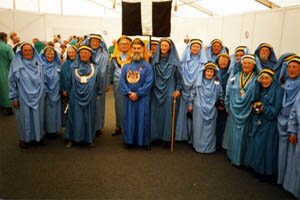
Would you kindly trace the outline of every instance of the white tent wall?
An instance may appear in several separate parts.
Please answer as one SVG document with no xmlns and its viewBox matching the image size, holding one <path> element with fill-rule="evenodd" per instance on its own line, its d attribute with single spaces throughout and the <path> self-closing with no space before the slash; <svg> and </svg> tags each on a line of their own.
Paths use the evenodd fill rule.
<svg viewBox="0 0 300 200">
<path fill-rule="evenodd" d="M 183 40 L 187 35 L 191 38 L 201 38 L 207 46 L 213 38 L 221 38 L 232 53 L 235 47 L 242 44 L 248 46 L 252 53 L 261 42 L 267 42 L 273 45 L 277 55 L 287 52 L 294 52 L 300 55 L 300 6 L 295 7 L 284 8 L 272 10 L 252 12 L 239 15 L 210 17 L 206 18 L 184 18 L 172 17 L 172 27 L 171 36 L 177 46 L 180 55 L 184 48 Z M 48 14 L 41 14 L 19 11 L 10 11 L 4 9 L 0 11 L 0 30 L 8 33 L 15 30 L 20 36 L 22 40 L 31 41 L 35 36 L 43 40 L 51 40 L 54 34 L 60 33 L 64 39 L 71 35 L 84 35 L 92 32 L 102 34 L 105 39 L 107 44 L 110 45 L 112 40 L 119 37 L 121 33 L 121 22 L 120 18 L 106 18 L 94 17 L 72 16 Z"/>
</svg>

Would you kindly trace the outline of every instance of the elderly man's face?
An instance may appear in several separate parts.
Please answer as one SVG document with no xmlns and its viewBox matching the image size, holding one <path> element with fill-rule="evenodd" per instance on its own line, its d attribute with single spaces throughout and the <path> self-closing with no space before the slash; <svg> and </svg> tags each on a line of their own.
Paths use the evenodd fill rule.
<svg viewBox="0 0 300 200">
<path fill-rule="evenodd" d="M 288 70 L 288 77 L 294 79 L 299 77 L 300 75 L 300 64 L 296 62 L 290 62 L 288 65 L 287 72 Z"/>
<path fill-rule="evenodd" d="M 90 60 L 91 56 L 91 52 L 87 50 L 83 49 L 84 50 L 81 50 L 79 54 L 80 58 L 80 60 L 84 62 L 88 62 Z"/>
<path fill-rule="evenodd" d="M 21 52 L 22 55 L 25 59 L 30 60 L 33 58 L 33 49 L 31 45 L 27 44 L 26 44 L 22 47 Z"/>
<path fill-rule="evenodd" d="M 98 39 L 93 38 L 91 39 L 90 40 L 90 46 L 92 49 L 96 49 L 99 48 L 100 44 L 100 40 Z"/>
<path fill-rule="evenodd" d="M 131 50 L 132 54 L 131 52 L 132 56 L 131 55 L 132 59 L 132 60 L 137 61 L 141 60 L 142 58 L 143 60 L 144 47 L 142 45 L 138 44 L 134 44 L 133 46 L 132 44 Z"/>
<path fill-rule="evenodd" d="M 242 71 L 247 74 L 253 72 L 255 65 L 255 64 L 252 60 L 248 59 L 244 59 L 246 60 L 243 60 L 241 64 L 242 64 Z"/>
<path fill-rule="evenodd" d="M 271 53 L 271 50 L 267 47 L 262 47 L 259 51 L 259 55 L 260 59 L 264 62 L 268 60 Z"/>
<path fill-rule="evenodd" d="M 219 42 L 215 42 L 212 46 L 212 51 L 214 55 L 216 55 L 220 54 L 222 49 L 222 46 Z"/>
<path fill-rule="evenodd" d="M 129 41 L 125 39 L 121 39 L 123 40 L 120 40 L 119 45 L 119 50 L 123 53 L 125 53 L 129 51 L 130 47 Z"/>
</svg>

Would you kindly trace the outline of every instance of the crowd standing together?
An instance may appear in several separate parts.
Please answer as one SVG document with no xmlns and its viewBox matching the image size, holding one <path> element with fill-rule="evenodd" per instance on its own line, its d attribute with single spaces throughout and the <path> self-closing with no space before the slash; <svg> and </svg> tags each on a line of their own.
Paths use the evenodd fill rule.
<svg viewBox="0 0 300 200">
<path fill-rule="evenodd" d="M 260 180 L 265 181 L 277 175 L 277 182 L 299 199 L 300 196 L 300 57 L 293 53 L 285 53 L 277 59 L 273 47 L 267 43 L 261 43 L 252 55 L 246 46 L 238 46 L 231 55 L 220 39 L 215 39 L 206 47 L 201 39 L 190 39 L 180 59 L 178 55 L 176 46 L 170 38 L 162 38 L 158 41 L 153 39 L 147 44 L 139 38 L 132 39 L 123 35 L 109 49 L 100 34 L 90 34 L 82 38 L 73 36 L 63 42 L 59 34 L 51 42 L 46 43 L 34 38 L 33 43 L 21 42 L 16 33 L 10 33 L 10 45 L 7 44 L 8 34 L 0 32 L 0 105 L 7 115 L 12 115 L 14 107 L 20 141 L 19 148 L 27 148 L 33 143 L 44 144 L 43 136 L 55 138 L 64 126 L 64 137 L 67 149 L 82 142 L 94 147 L 95 134 L 100 134 L 104 126 L 105 106 L 105 96 L 109 89 L 109 85 L 113 83 L 113 91 L 115 99 L 116 125 L 113 136 L 122 134 L 125 148 L 130 149 L 138 145 L 150 151 L 152 142 L 161 142 L 164 148 L 169 148 L 173 133 L 176 141 L 184 141 L 192 146 L 195 152 L 208 154 L 222 148 L 227 150 L 227 156 L 234 166 L 245 166 L 251 168 Z"/>
</svg>

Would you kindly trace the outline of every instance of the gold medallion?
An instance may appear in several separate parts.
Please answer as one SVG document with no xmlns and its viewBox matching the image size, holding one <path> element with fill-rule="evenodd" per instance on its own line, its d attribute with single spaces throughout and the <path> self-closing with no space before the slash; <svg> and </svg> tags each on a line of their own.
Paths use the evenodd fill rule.
<svg viewBox="0 0 300 200">
<path fill-rule="evenodd" d="M 134 71 L 128 70 L 127 75 L 126 73 L 126 78 L 128 83 L 133 84 L 137 83 L 140 79 L 140 71 Z"/>
</svg>

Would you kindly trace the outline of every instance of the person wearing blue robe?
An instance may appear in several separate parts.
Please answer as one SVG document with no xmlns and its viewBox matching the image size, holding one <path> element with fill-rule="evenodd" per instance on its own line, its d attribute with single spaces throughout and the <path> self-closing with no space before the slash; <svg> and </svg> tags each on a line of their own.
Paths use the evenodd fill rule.
<svg viewBox="0 0 300 200">
<path fill-rule="evenodd" d="M 45 85 L 44 71 L 43 62 L 37 52 L 31 44 L 25 42 L 20 44 L 20 46 L 16 53 L 16 55 L 11 64 L 8 78 L 9 82 L 9 98 L 12 102 L 12 106 L 16 109 L 16 118 L 17 124 L 20 140 L 19 144 L 20 148 L 28 148 L 30 142 L 34 141 L 37 142 L 42 142 L 43 135 L 44 113 L 44 99 L 46 90 Z"/>
<path fill-rule="evenodd" d="M 56 138 L 57 134 L 61 129 L 62 116 L 61 114 L 62 112 L 60 92 L 60 77 L 61 61 L 57 52 L 50 46 L 46 46 L 42 52 L 41 57 L 44 63 L 44 70 L 46 82 L 47 92 L 45 100 L 45 119 L 44 117 L 45 123 L 44 129 L 46 134 L 49 138 Z"/>
<path fill-rule="evenodd" d="M 150 150 L 150 105 L 151 89 L 153 82 L 153 72 L 152 67 L 147 61 L 147 51 L 144 43 L 141 39 L 137 38 L 132 41 L 131 51 L 132 53 L 131 62 L 125 65 L 122 69 L 120 79 L 120 84 L 121 92 L 124 97 L 124 131 L 123 140 L 126 148 L 131 148 L 135 145 L 141 146 L 145 148 L 146 150 Z"/>
<path fill-rule="evenodd" d="M 249 50 L 248 47 L 241 45 L 237 47 L 236 46 L 235 53 L 230 56 L 230 65 L 228 71 L 229 75 L 230 73 L 230 78 L 232 78 L 236 73 L 240 71 L 239 67 L 240 67 L 239 63 L 242 56 L 249 54 Z"/>
<path fill-rule="evenodd" d="M 267 68 L 267 69 L 271 69 L 276 72 L 274 73 L 276 74 L 275 77 L 276 81 L 278 81 L 278 77 L 280 73 L 280 68 L 273 68 L 276 66 L 277 60 L 276 55 L 273 48 L 270 44 L 266 43 L 261 43 L 257 48 L 254 53 L 258 59 L 257 59 L 262 69 Z"/>
<path fill-rule="evenodd" d="M 97 107 L 97 115 L 96 122 L 95 122 L 97 134 L 101 134 L 104 127 L 105 116 L 105 112 L 106 92 L 108 91 L 108 87 L 109 83 L 107 81 L 107 71 L 109 63 L 109 56 L 107 46 L 103 39 L 101 35 L 97 34 L 89 34 L 83 43 L 85 45 L 89 45 L 92 49 L 92 58 L 95 65 L 96 66 L 100 67 L 101 76 L 101 80 L 104 82 L 101 85 L 103 86 L 102 90 L 103 90 L 101 95 L 99 99 L 97 99 L 98 106 Z"/>
<path fill-rule="evenodd" d="M 113 85 L 115 104 L 116 127 L 114 133 L 113 131 L 112 136 L 114 136 L 118 135 L 122 133 L 124 117 L 123 101 L 123 96 L 120 89 L 120 81 L 121 71 L 124 65 L 130 63 L 131 59 L 130 50 L 130 44 L 132 40 L 127 36 L 121 36 L 117 41 L 111 59 L 108 71 L 108 82 L 112 82 L 113 80 Z"/>
<path fill-rule="evenodd" d="M 203 153 L 212 153 L 216 151 L 216 133 L 215 135 L 218 111 L 216 107 L 217 100 L 223 99 L 223 94 L 222 87 L 219 76 L 218 69 L 216 64 L 212 62 L 207 62 L 201 71 L 197 79 L 194 87 L 192 92 L 192 96 L 193 101 L 191 110 L 193 114 L 193 147 L 196 152 Z"/>
<path fill-rule="evenodd" d="M 292 58 L 293 58 L 297 56 L 295 53 L 287 52 L 289 53 L 285 53 L 280 56 L 275 66 L 273 67 L 276 69 L 280 69 L 279 77 L 278 78 L 279 82 L 283 85 L 286 81 L 288 78 L 287 69 L 286 71 L 288 63 Z"/>
<path fill-rule="evenodd" d="M 226 92 L 226 87 L 229 76 L 230 56 L 226 53 L 222 53 L 218 55 L 218 60 L 217 58 L 216 63 L 219 69 L 220 82 L 222 87 L 223 95 L 222 99 L 220 99 L 217 103 L 218 114 L 217 119 L 216 131 L 217 143 L 216 141 L 217 148 L 221 148 L 227 119 L 227 115 L 228 115 L 225 108 L 225 104 L 224 100 Z"/>
<path fill-rule="evenodd" d="M 287 168 L 283 184 L 284 189 L 285 189 L 293 194 L 296 198 L 300 199 L 300 95 L 298 95 L 292 108 L 291 111 L 289 118 L 288 126 L 289 140 L 290 141 L 288 149 Z"/>
<path fill-rule="evenodd" d="M 60 75 L 60 90 L 62 98 L 62 126 L 65 127 L 67 119 L 68 103 L 70 91 L 71 90 L 70 85 L 70 72 L 72 63 L 75 61 L 77 54 L 77 48 L 74 46 L 69 46 L 67 49 L 67 57 L 61 68 Z"/>
<path fill-rule="evenodd" d="M 249 135 L 249 139 L 247 153 L 247 165 L 251 167 L 257 174 L 261 180 L 268 180 L 271 175 L 277 174 L 278 158 L 278 141 L 277 118 L 281 107 L 283 94 L 283 90 L 280 86 L 275 80 L 275 71 L 268 69 L 264 69 L 259 72 L 256 84 L 255 90 L 255 94 L 253 106 L 254 112 L 255 112 L 252 123 L 252 127 Z"/>
<path fill-rule="evenodd" d="M 152 90 L 151 103 L 151 135 L 152 141 L 159 140 L 163 140 L 163 148 L 168 148 L 170 144 L 171 139 L 172 121 L 172 116 L 173 98 L 177 99 L 180 95 L 180 93 L 182 86 L 181 67 L 180 62 L 176 48 L 174 44 L 170 39 L 166 38 L 162 38 L 152 59 L 152 65 L 154 72 L 154 82 Z"/>
<path fill-rule="evenodd" d="M 64 138 L 68 141 L 65 148 L 71 148 L 74 142 L 78 143 L 81 142 L 87 142 L 90 146 L 94 146 L 94 141 L 96 130 L 96 126 L 95 126 L 97 114 L 97 100 L 100 96 L 102 91 L 102 84 L 100 67 L 96 64 L 92 62 L 92 49 L 85 45 L 81 45 L 78 50 L 78 55 L 76 59 L 72 64 L 70 68 L 70 93 L 69 106 L 68 119 L 64 134 Z"/>
<path fill-rule="evenodd" d="M 245 156 L 247 148 L 247 142 L 250 131 L 253 113 L 252 105 L 252 101 L 255 94 L 254 92 L 255 84 L 256 77 L 259 70 L 255 61 L 255 56 L 250 54 L 242 57 L 241 60 L 241 71 L 239 72 L 228 81 L 228 87 L 226 92 L 225 101 L 226 110 L 228 113 L 229 126 L 228 133 L 228 140 L 227 155 L 233 165 L 240 166 L 245 164 Z"/>
<path fill-rule="evenodd" d="M 214 39 L 214 41 L 213 39 L 208 47 L 207 47 L 206 51 L 206 55 L 207 59 L 209 62 L 213 62 L 215 63 L 217 59 L 219 54 L 222 53 L 226 53 L 226 49 L 224 45 L 223 46 L 223 42 L 219 39 Z"/>
<path fill-rule="evenodd" d="M 199 75 L 202 68 L 206 62 L 206 58 L 203 45 L 202 40 L 198 39 L 191 39 L 191 42 L 187 46 L 184 52 L 181 60 L 182 76 L 182 85 L 181 98 L 179 102 L 177 117 L 175 133 L 175 141 L 188 141 L 190 144 L 192 141 L 192 113 L 188 111 L 188 107 L 192 102 L 191 96 L 192 90 Z"/>
<path fill-rule="evenodd" d="M 297 73 L 295 69 L 293 68 L 296 68 L 300 58 L 298 57 L 294 57 L 289 61 L 286 69 L 284 70 L 287 70 L 288 78 L 283 86 L 284 88 L 284 94 L 282 103 L 282 107 L 278 116 L 278 125 L 277 123 L 279 134 L 279 140 L 278 163 L 278 181 L 277 179 L 278 184 L 283 184 L 287 170 L 287 166 L 288 142 L 288 138 L 289 136 L 287 128 L 289 117 L 291 110 L 292 107 L 295 102 L 297 95 L 299 95 L 300 91 L 300 76 L 295 73 Z"/>
</svg>

